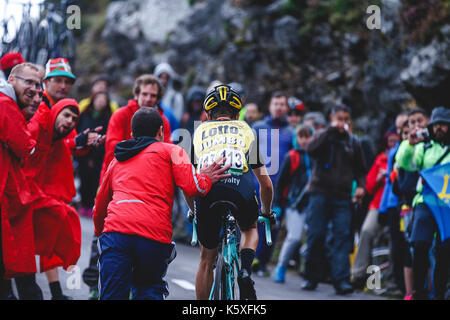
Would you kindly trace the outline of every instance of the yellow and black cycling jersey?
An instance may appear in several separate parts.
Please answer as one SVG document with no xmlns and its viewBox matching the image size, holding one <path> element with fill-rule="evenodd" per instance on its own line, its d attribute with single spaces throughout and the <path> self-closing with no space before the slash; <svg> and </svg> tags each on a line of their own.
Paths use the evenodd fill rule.
<svg viewBox="0 0 450 320">
<path fill-rule="evenodd" d="M 239 176 L 245 174 L 249 171 L 249 167 L 257 168 L 263 165 L 259 162 L 258 149 L 258 144 L 256 140 L 255 135 L 250 127 L 245 121 L 237 120 L 229 121 L 207 121 L 202 123 L 196 130 L 194 134 L 193 141 L 194 162 L 197 166 L 197 170 L 207 164 L 211 164 L 217 159 L 222 156 L 226 158 L 226 164 L 231 164 L 229 171 L 233 176 Z"/>
</svg>

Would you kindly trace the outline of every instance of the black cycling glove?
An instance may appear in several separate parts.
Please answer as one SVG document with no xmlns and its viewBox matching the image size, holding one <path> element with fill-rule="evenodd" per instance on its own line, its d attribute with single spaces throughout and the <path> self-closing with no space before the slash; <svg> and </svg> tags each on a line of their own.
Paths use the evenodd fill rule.
<svg viewBox="0 0 450 320">
<path fill-rule="evenodd" d="M 75 138 L 75 144 L 77 148 L 83 148 L 87 145 L 88 139 L 88 134 L 86 133 L 79 133 Z"/>
</svg>

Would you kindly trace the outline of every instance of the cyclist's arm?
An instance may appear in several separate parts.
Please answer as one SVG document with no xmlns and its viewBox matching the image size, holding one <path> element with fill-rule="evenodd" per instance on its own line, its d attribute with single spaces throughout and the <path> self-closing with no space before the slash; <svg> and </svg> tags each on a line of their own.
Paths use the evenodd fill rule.
<svg viewBox="0 0 450 320">
<path fill-rule="evenodd" d="M 261 214 L 271 214 L 271 208 L 273 196 L 273 187 L 272 182 L 267 172 L 265 165 L 261 166 L 252 170 L 259 183 L 260 187 L 261 209 Z"/>
</svg>

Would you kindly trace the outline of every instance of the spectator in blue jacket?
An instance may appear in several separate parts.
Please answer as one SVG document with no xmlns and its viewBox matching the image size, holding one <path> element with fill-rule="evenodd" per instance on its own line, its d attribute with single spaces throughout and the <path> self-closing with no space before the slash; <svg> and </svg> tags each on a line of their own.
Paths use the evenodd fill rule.
<svg viewBox="0 0 450 320">
<path fill-rule="evenodd" d="M 379 208 L 379 221 L 383 224 L 388 224 L 390 233 L 391 243 L 391 256 L 390 260 L 393 265 L 393 278 L 396 287 L 405 293 L 405 299 L 410 299 L 412 296 L 412 260 L 409 245 L 404 233 L 404 228 L 401 228 L 401 204 L 397 195 L 394 194 L 391 178 L 389 178 L 393 170 L 395 162 L 395 157 L 397 153 L 400 143 L 398 143 L 388 152 L 388 166 L 386 176 L 386 182 Z M 403 112 L 396 117 L 396 129 L 400 137 L 400 141 L 407 139 L 409 131 L 408 118 Z"/>
<path fill-rule="evenodd" d="M 272 94 L 269 105 L 269 114 L 262 120 L 254 123 L 252 127 L 255 131 L 259 144 L 260 151 L 265 163 L 273 185 L 276 185 L 280 171 L 282 162 L 284 157 L 292 147 L 292 132 L 288 124 L 286 116 L 289 109 L 288 102 L 288 97 L 282 92 L 277 91 Z M 256 253 L 256 257 L 254 263 L 254 270 L 257 276 L 269 276 L 270 274 L 267 270 L 266 266 L 271 257 L 272 249 L 266 245 L 265 241 L 259 241 Z M 258 225 L 260 239 L 264 239 L 265 235 L 263 227 Z M 272 233 L 273 242 L 276 238 L 277 230 L 275 228 Z"/>
</svg>

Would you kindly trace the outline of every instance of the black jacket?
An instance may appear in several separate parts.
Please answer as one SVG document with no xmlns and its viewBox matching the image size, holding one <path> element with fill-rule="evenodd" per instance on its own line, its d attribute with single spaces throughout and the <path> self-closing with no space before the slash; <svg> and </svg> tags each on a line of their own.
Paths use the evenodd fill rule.
<svg viewBox="0 0 450 320">
<path fill-rule="evenodd" d="M 346 199 L 351 197 L 353 179 L 356 180 L 359 187 L 365 187 L 366 162 L 364 156 L 360 143 L 356 137 L 350 135 L 346 132 L 342 133 L 333 127 L 328 127 L 316 133 L 311 140 L 306 149 L 311 158 L 312 166 L 311 176 L 306 190 L 310 193 L 319 193 L 332 196 L 341 199 Z"/>
</svg>

